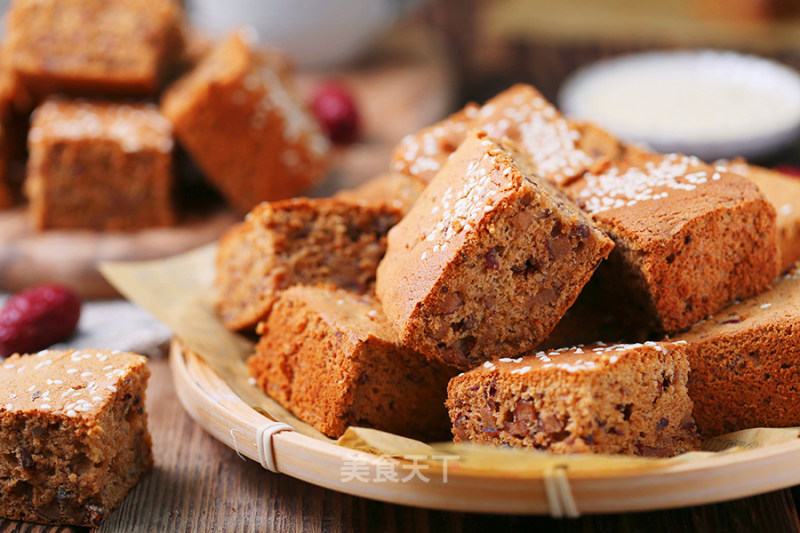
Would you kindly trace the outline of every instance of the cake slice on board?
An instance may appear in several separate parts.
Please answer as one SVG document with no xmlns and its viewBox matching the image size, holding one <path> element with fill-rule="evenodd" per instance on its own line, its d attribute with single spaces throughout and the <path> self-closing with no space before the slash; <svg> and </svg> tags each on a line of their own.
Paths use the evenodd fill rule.
<svg viewBox="0 0 800 533">
<path fill-rule="evenodd" d="M 548 181 L 538 177 L 522 154 L 489 138 L 483 130 L 471 132 L 402 220 L 389 232 L 387 252 L 378 268 L 376 288 L 379 299 L 403 342 L 433 358 L 465 370 L 488 359 L 517 354 L 534 347 L 545 338 L 573 302 L 600 262 L 609 254 L 613 244 L 580 209 Z"/>
</svg>

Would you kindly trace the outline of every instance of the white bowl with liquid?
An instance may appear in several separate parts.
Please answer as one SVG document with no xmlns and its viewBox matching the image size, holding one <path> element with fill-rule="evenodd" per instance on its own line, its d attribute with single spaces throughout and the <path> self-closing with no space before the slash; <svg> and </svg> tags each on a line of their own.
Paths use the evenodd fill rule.
<svg viewBox="0 0 800 533">
<path fill-rule="evenodd" d="M 652 52 L 629 55 L 599 62 L 579 70 L 564 83 L 559 94 L 559 102 L 564 113 L 572 117 L 595 122 L 626 141 L 643 143 L 658 152 L 682 152 L 708 160 L 740 156 L 751 158 L 767 155 L 791 144 L 800 133 L 800 74 L 785 65 L 755 56 L 722 51 L 703 50 L 674 52 Z"/>
</svg>

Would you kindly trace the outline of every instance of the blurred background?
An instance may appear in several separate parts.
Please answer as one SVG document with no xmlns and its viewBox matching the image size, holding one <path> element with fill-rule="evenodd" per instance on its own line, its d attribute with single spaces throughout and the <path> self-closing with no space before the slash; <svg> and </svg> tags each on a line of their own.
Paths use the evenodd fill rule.
<svg viewBox="0 0 800 533">
<path fill-rule="evenodd" d="M 559 90 L 572 73 L 599 60 L 647 50 L 691 50 L 700 49 L 731 50 L 773 59 L 794 69 L 800 68 L 800 0 L 357 0 L 334 2 L 299 0 L 291 2 L 247 0 L 187 0 L 187 9 L 192 23 L 213 35 L 246 22 L 257 30 L 260 41 L 283 48 L 302 70 L 336 72 L 380 63 L 383 54 L 403 41 L 405 49 L 432 62 L 448 77 L 445 84 L 432 84 L 430 98 L 438 103 L 445 99 L 447 112 L 457 109 L 470 100 L 481 102 L 514 83 L 523 82 L 535 85 L 551 102 L 558 103 Z M 768 156 L 767 161 L 797 161 L 794 147 Z M 426 101 L 415 100 L 422 107 Z"/>
<path fill-rule="evenodd" d="M 721 54 L 691 68 L 679 69 L 681 84 L 661 85 L 657 76 L 642 80 L 637 94 L 632 82 L 612 82 L 604 94 L 578 94 L 573 101 L 591 102 L 637 119 L 651 136 L 623 135 L 611 121 L 598 123 L 627 141 L 646 142 L 668 130 L 711 133 L 711 144 L 678 144 L 680 151 L 710 160 L 745 155 L 753 162 L 800 176 L 800 0 L 335 0 L 183 0 L 186 16 L 180 23 L 184 46 L 164 80 L 147 94 L 115 95 L 157 105 L 174 81 L 198 68 L 208 51 L 232 30 L 244 27 L 257 44 L 282 50 L 296 67 L 290 78 L 298 96 L 322 124 L 347 133 L 339 136 L 326 127 L 332 147 L 324 179 L 303 194 L 326 197 L 344 188 L 353 187 L 389 170 L 392 151 L 401 138 L 439 121 L 471 101 L 481 103 L 516 83 L 530 83 L 569 116 L 563 93 L 575 73 L 604 60 L 650 51 L 722 51 L 751 54 L 769 61 L 769 68 Z M 6 141 L 6 178 L 13 197 L 0 213 L 0 289 L 19 290 L 45 278 L 66 277 L 86 295 L 100 297 L 116 295 L 95 269 L 99 261 L 145 259 L 170 255 L 216 239 L 242 216 L 232 212 L 177 137 L 173 155 L 177 225 L 172 228 L 155 228 L 142 233 L 32 231 L 22 184 L 26 178 L 28 125 L 37 103 L 11 75 L 5 84 L 12 108 L 3 124 Z M 47 12 L 55 6 L 76 8 L 79 18 L 127 5 L 129 19 L 136 18 L 145 2 L 91 3 L 80 0 L 52 2 L 25 0 Z M 108 36 L 124 43 L 129 37 L 112 28 L 98 40 L 108 56 L 118 47 L 102 45 Z M 50 259 L 57 245 L 70 260 L 68 274 Z M 0 47 L 0 73 L 14 71 L 4 64 L 11 39 L 7 36 Z M 77 37 L 69 35 L 76 57 L 89 56 Z M 31 48 L 52 40 L 53 32 L 45 26 L 45 38 L 31 39 Z M 699 84 L 700 79 L 726 65 L 734 67 Z M 43 65 L 53 58 L 34 52 Z M 320 106 L 321 95 L 334 106 Z M 0 0 L 0 9 L 7 10 L 9 0 Z M 682 129 L 666 123 L 677 118 Z M 731 131 L 742 137 L 729 142 Z M 93 96 L 77 91 L 77 98 Z"/>
</svg>

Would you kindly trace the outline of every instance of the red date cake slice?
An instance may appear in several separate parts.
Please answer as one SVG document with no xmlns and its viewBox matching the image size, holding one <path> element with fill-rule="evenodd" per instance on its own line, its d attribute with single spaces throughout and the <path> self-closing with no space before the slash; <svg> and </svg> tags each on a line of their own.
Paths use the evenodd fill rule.
<svg viewBox="0 0 800 533">
<path fill-rule="evenodd" d="M 267 320 L 258 326 L 262 336 L 256 347 L 256 353 L 247 361 L 250 373 L 264 391 L 298 416 L 326 435 L 337 438 L 350 426 L 370 427 L 425 440 L 443 439 L 447 434 L 449 425 L 444 404 L 447 383 L 454 373 L 443 365 L 428 361 L 424 356 L 400 344 L 377 300 L 334 288 L 296 286 L 282 293 Z"/>
<path fill-rule="evenodd" d="M 692 404 L 687 391 L 688 361 L 682 344 L 647 342 L 643 344 L 592 345 L 541 352 L 523 357 L 490 362 L 450 380 L 447 402 L 455 441 L 526 447 L 557 453 L 593 453 L 672 456 L 694 449 L 697 444 L 696 428 L 692 418 Z"/>
<path fill-rule="evenodd" d="M 785 271 L 800 260 L 800 179 L 774 170 L 748 164 L 742 161 L 735 161 L 730 163 L 716 163 L 718 169 L 733 172 L 746 177 L 755 183 L 767 199 L 775 208 L 781 271 Z"/>
<path fill-rule="evenodd" d="M 48 99 L 36 109 L 28 136 L 30 154 L 25 185 L 25 189 L 30 201 L 30 215 L 36 228 L 82 228 L 102 230 L 125 231 L 173 224 L 176 218 L 172 202 L 173 177 L 172 156 L 173 142 L 171 125 L 152 104 L 125 104 L 97 101 L 73 100 L 53 97 Z"/>
<path fill-rule="evenodd" d="M 384 203 L 375 203 L 333 198 L 308 199 L 297 198 L 259 205 L 248 215 L 246 221 L 233 228 L 220 240 L 217 261 L 217 287 L 219 315 L 227 327 L 235 330 L 251 328 L 266 317 L 279 293 L 296 284 L 329 283 L 359 292 L 373 291 L 377 265 L 385 253 L 387 232 L 401 217 L 401 211 Z"/>
<path fill-rule="evenodd" d="M 650 318 L 655 331 L 674 333 L 723 308 L 735 299 L 748 297 L 766 289 L 777 274 L 775 210 L 751 181 L 738 175 L 716 170 L 696 158 L 675 154 L 665 155 L 641 154 L 614 165 L 601 174 L 587 174 L 569 187 L 569 193 L 575 200 L 615 242 L 616 247 L 598 274 L 610 302 L 634 305 Z"/>
<path fill-rule="evenodd" d="M 800 426 L 800 291 L 800 276 L 796 271 L 779 279 L 770 290 L 755 297 L 734 305 L 696 325 L 686 333 L 678 335 L 674 339 L 688 342 L 687 353 L 691 367 L 689 393 L 695 404 L 694 415 L 701 434 L 706 437 L 754 427 L 779 427 Z"/>
<path fill-rule="evenodd" d="M 212 183 L 236 210 L 245 214 L 259 203 L 293 197 L 309 188 L 321 179 L 326 172 L 329 144 L 318 123 L 309 112 L 294 87 L 291 73 L 284 62 L 254 48 L 242 32 L 237 32 L 218 43 L 200 62 L 197 67 L 169 87 L 162 99 L 162 112 L 173 123 L 177 138 Z"/>
<path fill-rule="evenodd" d="M 8 47 L 11 66 L 22 79 L 26 88 L 39 96 L 62 92 L 86 95 L 97 95 L 109 93 L 132 96 L 154 95 L 160 87 L 161 79 L 178 55 L 182 44 L 180 35 L 181 11 L 179 3 L 171 0 L 14 0 L 7 17 Z"/>
<path fill-rule="evenodd" d="M 147 427 L 147 416 L 144 409 L 146 383 L 149 376 L 145 358 L 134 354 L 87 349 L 80 351 L 43 351 L 34 355 L 14 355 L 0 364 L 0 516 L 11 519 L 54 524 L 68 524 L 97 527 L 152 465 L 151 439 Z"/>
<path fill-rule="evenodd" d="M 406 136 L 394 150 L 392 170 L 410 175 L 428 184 L 465 138 L 468 131 L 476 128 L 484 130 L 492 137 L 499 139 L 507 136 L 531 162 L 533 170 L 540 176 L 560 185 L 566 184 L 590 170 L 597 170 L 622 151 L 621 143 L 595 126 L 583 125 L 567 121 L 533 86 L 518 84 L 489 100 L 482 107 L 472 104 L 444 120 L 417 133 Z"/>
<path fill-rule="evenodd" d="M 575 205 L 548 182 L 534 175 L 524 157 L 489 139 L 485 132 L 472 132 L 422 194 L 407 215 L 389 233 L 386 256 L 378 267 L 376 289 L 385 311 L 403 342 L 433 358 L 466 370 L 487 359 L 520 353 L 540 343 L 564 314 L 602 260 L 607 257 L 614 244 Z"/>
</svg>

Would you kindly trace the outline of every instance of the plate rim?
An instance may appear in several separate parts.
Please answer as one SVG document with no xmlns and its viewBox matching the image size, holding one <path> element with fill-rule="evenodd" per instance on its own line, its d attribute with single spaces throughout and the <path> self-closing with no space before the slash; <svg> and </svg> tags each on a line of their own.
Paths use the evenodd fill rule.
<svg viewBox="0 0 800 533">
<path fill-rule="evenodd" d="M 488 472 L 480 470 L 450 471 L 445 479 L 440 469 L 433 468 L 427 482 L 416 476 L 405 483 L 378 483 L 373 480 L 342 479 L 341 466 L 345 460 L 360 460 L 372 465 L 378 455 L 339 446 L 291 430 L 272 434 L 272 450 L 278 472 L 329 489 L 383 502 L 447 511 L 517 514 L 548 514 L 555 516 L 650 511 L 717 503 L 786 488 L 800 483 L 800 439 L 729 454 L 693 459 L 655 468 L 598 472 L 565 470 L 563 477 L 570 503 L 574 504 L 573 513 L 565 513 L 562 499 L 547 486 L 551 476 L 541 472 Z M 245 403 L 201 357 L 173 338 L 170 347 L 169 365 L 178 397 L 187 413 L 209 434 L 244 457 L 252 459 L 259 465 L 258 439 L 259 429 L 277 424 Z"/>
</svg>

